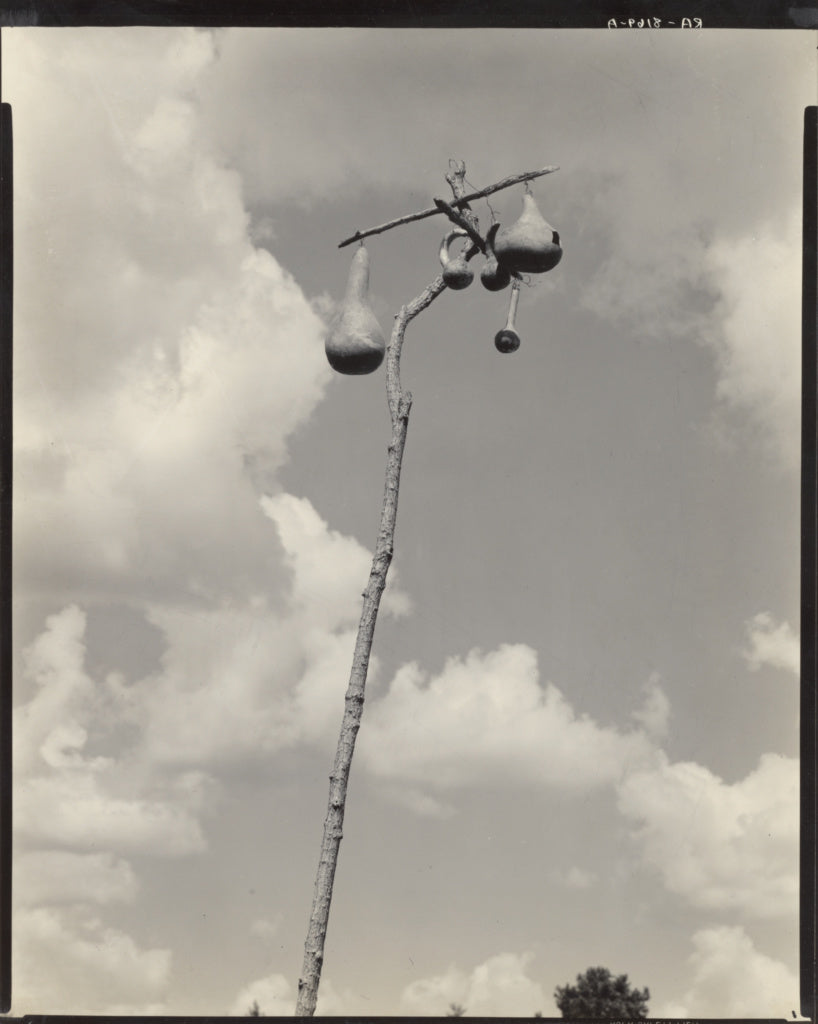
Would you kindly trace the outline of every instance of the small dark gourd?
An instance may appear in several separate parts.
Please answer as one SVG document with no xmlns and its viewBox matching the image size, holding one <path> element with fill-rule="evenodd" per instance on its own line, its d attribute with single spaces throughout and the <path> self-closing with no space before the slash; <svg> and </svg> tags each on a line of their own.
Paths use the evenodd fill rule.
<svg viewBox="0 0 818 1024">
<path fill-rule="evenodd" d="M 439 252 L 440 263 L 443 268 L 442 277 L 447 286 L 454 290 L 461 290 L 467 287 L 472 283 L 474 275 L 462 252 L 456 257 L 452 259 L 449 254 L 449 247 L 455 238 L 461 236 L 467 236 L 467 232 L 463 229 L 458 227 L 449 232 L 442 241 Z"/>
<path fill-rule="evenodd" d="M 499 291 L 507 287 L 511 279 L 511 274 L 507 268 L 500 265 L 493 247 L 495 237 L 500 225 L 495 223 L 490 227 L 486 237 L 486 262 L 481 271 L 480 278 L 484 287 L 490 291 Z"/>
<path fill-rule="evenodd" d="M 370 305 L 368 297 L 369 279 L 369 253 L 362 244 L 354 254 L 350 268 L 346 292 L 340 311 L 331 324 L 325 343 L 325 349 L 328 360 L 333 369 L 344 374 L 357 375 L 370 373 L 377 369 L 383 360 L 386 346 L 384 336 Z"/>
<path fill-rule="evenodd" d="M 519 349 L 521 342 L 515 328 L 515 320 L 519 296 L 520 284 L 519 280 L 515 280 L 512 286 L 508 316 L 506 326 L 495 335 L 495 347 L 502 353 L 510 353 Z"/>
<path fill-rule="evenodd" d="M 494 244 L 494 250 L 500 263 L 513 271 L 535 273 L 541 273 L 553 269 L 559 262 L 562 256 L 559 235 L 543 218 L 532 195 L 527 192 L 523 195 L 523 210 L 519 219 L 507 228 L 501 228 L 497 233 Z"/>
</svg>

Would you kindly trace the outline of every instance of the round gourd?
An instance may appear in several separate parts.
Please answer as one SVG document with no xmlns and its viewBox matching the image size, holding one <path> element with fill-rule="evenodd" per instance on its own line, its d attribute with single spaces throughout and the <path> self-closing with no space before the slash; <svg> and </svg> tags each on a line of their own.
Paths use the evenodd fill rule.
<svg viewBox="0 0 818 1024">
<path fill-rule="evenodd" d="M 521 341 L 519 336 L 515 331 L 505 328 L 496 333 L 494 341 L 497 350 L 502 353 L 507 354 L 515 351 L 520 348 Z"/>
<path fill-rule="evenodd" d="M 510 284 L 511 276 L 510 271 L 505 267 L 500 265 L 493 247 L 495 237 L 499 228 L 499 224 L 493 224 L 488 231 L 486 238 L 486 262 L 480 273 L 481 282 L 486 289 L 493 292 L 502 290 Z"/>
<path fill-rule="evenodd" d="M 439 252 L 440 263 L 443 268 L 442 275 L 444 281 L 448 287 L 454 290 L 461 290 L 469 286 L 473 282 L 474 274 L 462 253 L 455 258 L 451 258 L 448 251 L 451 243 L 456 237 L 467 236 L 467 232 L 461 228 L 455 228 L 446 235 L 441 244 Z"/>
</svg>

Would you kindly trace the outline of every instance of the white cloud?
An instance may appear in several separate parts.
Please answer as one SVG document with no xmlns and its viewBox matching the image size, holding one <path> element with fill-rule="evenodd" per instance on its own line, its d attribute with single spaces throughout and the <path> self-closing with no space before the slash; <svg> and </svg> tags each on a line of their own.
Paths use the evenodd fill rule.
<svg viewBox="0 0 818 1024">
<path fill-rule="evenodd" d="M 161 672 L 143 681 L 143 757 L 167 764 L 206 764 L 239 756 L 252 756 L 291 745 L 300 735 L 301 720 L 294 714 L 293 690 L 304 669 L 306 640 L 286 618 L 278 616 L 263 605 L 257 608 L 204 608 L 195 613 L 156 607 L 151 610 L 150 620 L 162 630 L 166 645 Z M 343 693 L 343 677 L 331 676 L 324 685 Z"/>
<path fill-rule="evenodd" d="M 185 855 L 204 849 L 204 838 L 198 820 L 203 779 L 183 778 L 164 784 L 155 779 L 149 784 L 127 751 L 118 759 L 88 754 L 85 747 L 103 737 L 112 718 L 115 724 L 117 708 L 105 702 L 110 693 L 95 685 L 84 669 L 86 616 L 74 605 L 47 619 L 46 628 L 24 653 L 24 664 L 38 687 L 31 700 L 15 709 L 14 727 L 17 775 L 15 782 L 14 821 L 15 834 L 40 843 L 69 845 L 79 849 L 104 849 Z M 134 791 L 150 785 L 148 793 Z"/>
<path fill-rule="evenodd" d="M 47 619 L 46 628 L 23 654 L 25 674 L 36 683 L 37 689 L 31 700 L 15 709 L 14 746 L 14 761 L 17 772 L 25 772 L 42 759 L 56 767 L 60 761 L 73 763 L 88 736 L 78 717 L 94 699 L 94 683 L 84 671 L 86 615 L 73 604 Z"/>
<path fill-rule="evenodd" d="M 262 756 L 300 742 L 330 743 L 335 738 L 351 663 L 361 605 L 361 591 L 369 575 L 371 555 L 359 542 L 329 529 L 309 501 L 284 493 L 260 501 L 281 539 L 290 576 L 274 604 L 262 595 L 228 607 L 203 608 L 194 613 L 173 607 L 154 605 L 149 612 L 150 621 L 162 630 L 166 644 L 161 672 L 143 681 L 145 755 L 165 762 L 206 764 L 214 760 Z M 387 587 L 382 605 L 384 614 L 401 615 L 409 608 L 409 598 L 395 586 Z M 371 659 L 370 678 L 377 673 L 378 661 Z"/>
<path fill-rule="evenodd" d="M 502 953 L 491 958 L 467 972 L 451 965 L 445 973 L 411 983 L 400 995 L 401 1011 L 411 1015 L 444 1015 L 451 1003 L 462 1005 L 470 1016 L 510 1016 L 530 1017 L 550 1002 L 540 984 L 529 977 L 527 971 L 533 956 L 529 954 Z"/>
<path fill-rule="evenodd" d="M 134 871 L 129 863 L 108 853 L 77 853 L 66 851 L 49 850 L 26 853 L 15 859 L 13 875 L 15 904 L 28 905 L 77 902 L 107 904 L 115 902 L 132 903 L 136 896 L 138 885 Z"/>
<path fill-rule="evenodd" d="M 216 58 L 212 33 L 184 29 L 170 32 L 141 31 L 26 34 L 17 38 L 4 83 L 25 112 L 17 141 L 23 161 L 17 226 L 22 240 L 15 312 L 28 340 L 16 370 L 16 501 L 22 511 L 15 534 L 15 569 L 21 598 L 41 589 L 85 602 L 121 597 L 165 633 L 162 671 L 136 685 L 68 676 L 68 650 L 59 677 L 74 696 L 62 698 L 55 687 L 20 711 L 23 718 L 44 714 L 49 732 L 40 736 L 33 721 L 21 730 L 37 748 L 16 753 L 66 770 L 79 758 L 88 773 L 101 716 L 144 730 L 138 757 L 169 763 L 196 763 L 323 737 L 336 720 L 371 556 L 355 541 L 331 531 L 307 501 L 280 494 L 261 508 L 260 495 L 275 492 L 289 437 L 319 403 L 331 374 L 323 352 L 323 323 L 285 268 L 250 240 L 241 181 L 203 128 L 197 88 Z M 47 145 L 81 106 L 85 116 L 56 163 Z M 406 613 L 409 599 L 392 584 L 384 596 L 384 612 Z M 100 801 L 100 783 L 85 780 L 79 794 L 89 815 Z M 177 850 L 198 845 L 192 821 L 178 820 Z M 39 781 L 26 794 L 43 808 L 51 806 Z M 147 823 L 148 806 L 133 804 L 127 812 Z M 72 701 L 88 705 L 82 722 L 72 717 Z M 61 722 L 44 704 L 62 702 Z"/>
<path fill-rule="evenodd" d="M 798 676 L 800 672 L 800 642 L 799 637 L 787 622 L 777 623 L 771 614 L 762 611 L 744 624 L 749 644 L 743 655 L 751 671 L 757 671 L 765 665 L 786 670 Z"/>
<path fill-rule="evenodd" d="M 554 684 L 540 685 L 536 651 L 525 645 L 504 645 L 486 654 L 474 649 L 464 658 L 449 658 L 440 674 L 431 678 L 414 663 L 401 667 L 384 696 L 371 702 L 366 729 L 359 739 L 360 758 L 374 774 L 386 781 L 397 779 L 436 790 L 501 780 L 556 787 L 565 791 L 576 791 L 613 782 L 632 765 L 651 758 L 654 744 L 643 731 L 622 732 L 613 727 L 601 726 L 585 715 L 578 715 Z"/>
<path fill-rule="evenodd" d="M 49 571 L 60 579 L 83 571 L 87 589 L 115 593 L 127 581 L 130 598 L 198 598 L 234 592 L 249 585 L 264 590 L 281 571 L 276 564 L 277 549 L 258 503 L 258 487 L 269 485 L 286 455 L 285 438 L 317 401 L 324 372 L 319 323 L 296 288 L 267 255 L 255 252 L 239 260 L 239 282 L 214 287 L 208 296 L 214 307 L 200 313 L 194 325 L 178 324 L 178 351 L 174 356 L 136 351 L 119 387 L 99 393 L 61 419 L 57 441 L 67 452 L 57 459 L 55 483 L 32 487 L 45 465 L 54 462 L 54 438 L 44 437 L 20 452 L 22 504 L 28 510 L 19 532 L 20 572 L 36 579 Z M 305 358 L 293 361 L 280 339 L 302 338 Z M 99 422 L 108 426 L 101 436 Z"/>
<path fill-rule="evenodd" d="M 229 1012 L 233 1015 L 245 1015 L 256 1001 L 262 1014 L 268 1016 L 292 1016 L 295 1008 L 295 998 L 290 981 L 281 974 L 273 974 L 254 981 L 243 987 L 236 997 Z"/>
<path fill-rule="evenodd" d="M 361 592 L 368 579 L 373 554 L 354 539 L 329 529 L 308 500 L 283 493 L 273 497 L 265 497 L 260 501 L 265 512 L 275 523 L 285 552 L 287 562 L 293 571 L 292 602 L 309 613 L 311 621 L 331 629 L 344 625 L 356 624 L 360 616 Z M 384 610 L 395 615 L 407 614 L 412 608 L 408 596 L 396 588 L 396 572 L 392 569 L 382 603 Z"/>
<path fill-rule="evenodd" d="M 320 401 L 331 374 L 323 352 L 323 323 L 290 275 L 269 253 L 251 244 L 240 179 L 203 135 L 195 85 L 215 57 L 210 33 L 186 29 L 165 32 L 135 30 L 26 34 L 14 39 L 5 84 L 23 112 L 16 135 L 21 164 L 16 216 L 18 237 L 15 316 L 27 340 L 15 367 L 16 502 L 24 512 L 15 531 L 17 579 L 54 590 L 110 595 L 127 589 L 129 599 L 187 600 L 236 593 L 249 585 L 264 590 L 281 574 L 280 556 L 258 504 L 259 492 L 275 485 L 275 474 L 287 457 L 287 438 Z M 84 116 L 61 147 L 58 162 L 49 147 L 80 108 Z"/>
<path fill-rule="evenodd" d="M 719 240 L 707 250 L 707 267 L 721 295 L 712 322 L 719 325 L 705 334 L 717 355 L 719 379 L 716 393 L 727 409 L 749 413 L 762 448 L 790 468 L 798 468 L 800 454 L 801 368 L 801 263 L 800 210 L 794 209 L 784 223 L 759 227 L 752 234 Z"/>
<path fill-rule="evenodd" d="M 245 1015 L 256 1001 L 263 1016 L 292 1016 L 295 1011 L 296 998 L 294 987 L 287 978 L 280 974 L 272 974 L 256 980 L 243 987 L 236 997 L 229 1012 L 233 1015 Z M 344 999 L 336 993 L 330 980 L 322 978 L 315 1011 L 318 1016 L 344 1013 Z"/>
<path fill-rule="evenodd" d="M 634 836 L 641 848 L 644 863 L 660 875 L 668 889 L 699 908 L 736 910 L 750 917 L 762 918 L 795 914 L 798 889 L 799 776 L 797 760 L 766 753 L 755 770 L 739 781 L 729 785 L 701 764 L 669 762 L 663 754 L 654 766 L 637 768 L 627 774 L 618 787 L 618 809 L 635 823 Z"/>
<path fill-rule="evenodd" d="M 106 847 L 114 850 L 170 856 L 183 856 L 204 851 L 206 844 L 200 823 L 191 811 L 170 801 L 143 798 L 127 799 L 111 795 L 107 784 L 85 773 L 69 777 L 61 776 L 21 780 L 16 787 L 15 830 L 18 834 L 40 842 L 64 844 L 78 848 Z"/>
<path fill-rule="evenodd" d="M 161 998 L 168 985 L 172 954 L 166 949 L 143 949 L 127 933 L 106 926 L 95 916 L 84 911 L 40 907 L 21 910 L 13 918 L 13 953 L 14 1001 L 27 1013 L 63 1013 L 69 1000 L 71 1013 L 104 1013 L 110 1005 Z"/>
<path fill-rule="evenodd" d="M 800 210 L 792 208 L 782 221 L 768 222 L 747 235 L 738 224 L 733 234 L 710 238 L 713 213 L 691 212 L 689 221 L 668 224 L 664 217 L 646 221 L 641 210 L 633 223 L 625 225 L 614 215 L 611 223 L 614 251 L 587 288 L 583 302 L 601 316 L 627 318 L 641 331 L 656 338 L 693 339 L 708 346 L 715 356 L 715 395 L 718 405 L 710 427 L 716 440 L 732 445 L 740 438 L 789 470 L 798 469 L 800 456 L 801 372 L 801 259 Z M 639 211 L 638 191 L 646 186 L 639 174 L 632 178 L 608 183 L 612 206 Z M 660 240 L 664 231 L 669 237 L 664 247 Z M 665 249 L 671 259 L 656 258 Z"/>
<path fill-rule="evenodd" d="M 210 129 L 241 168 L 251 203 L 269 197 L 306 202 L 343 191 L 352 194 L 390 183 L 417 189 L 432 175 L 441 176 L 450 156 L 462 156 L 482 185 L 524 168 L 508 166 L 508 153 L 520 154 L 525 168 L 560 163 L 560 178 L 579 177 L 584 166 L 600 167 L 599 153 L 606 153 L 602 171 L 616 182 L 600 204 L 592 192 L 584 197 L 597 213 L 608 199 L 625 235 L 630 222 L 630 248 L 637 253 L 643 228 L 648 227 L 661 200 L 667 251 L 676 259 L 683 245 L 676 230 L 717 201 L 740 221 L 748 216 L 739 197 L 712 189 L 713 173 L 738 166 L 758 203 L 773 199 L 763 188 L 765 180 L 781 180 L 791 168 L 790 161 L 759 159 L 760 139 L 727 131 L 733 109 L 752 109 L 783 147 L 789 125 L 798 124 L 800 109 L 789 120 L 775 101 L 787 89 L 812 97 L 814 88 L 807 41 L 793 37 L 773 50 L 739 32 L 719 34 L 719 47 L 673 33 L 615 37 L 587 32 L 574 33 L 476 30 L 425 31 L 307 30 L 276 29 L 250 32 L 234 29 L 216 35 L 219 60 L 209 68 L 202 94 Z M 399 123 L 418 125 L 407 145 L 383 146 L 395 134 L 392 113 Z M 298 107 L 266 100 L 298 88 Z M 486 83 L 485 66 L 502 67 L 507 73 Z M 686 148 L 682 139 L 696 137 L 698 146 Z M 551 83 L 557 83 L 560 102 L 547 102 L 555 96 Z M 673 188 L 686 179 L 689 190 Z M 268 128 L 259 138 L 258 124 Z"/>
<path fill-rule="evenodd" d="M 693 937 L 694 951 L 689 958 L 693 973 L 693 982 L 681 999 L 656 1011 L 658 1016 L 695 1017 L 761 1017 L 790 1018 L 800 1003 L 798 978 L 785 964 L 759 951 L 742 927 L 736 926 L 718 926 L 698 930 Z"/>
<path fill-rule="evenodd" d="M 167 949 L 142 949 L 131 936 L 99 919 L 90 907 L 134 902 L 139 883 L 131 864 L 115 854 L 125 851 L 161 856 L 176 856 L 199 852 L 205 847 L 200 821 L 207 778 L 191 773 L 159 778 L 135 758 L 127 743 L 113 757 L 94 753 L 102 743 L 117 749 L 119 720 L 133 716 L 132 701 L 122 701 L 123 685 L 98 684 L 85 670 L 86 615 L 74 604 L 49 617 L 43 631 L 23 653 L 24 677 L 19 681 L 34 689 L 29 700 L 15 708 L 14 734 L 16 762 L 14 820 L 17 855 L 14 866 L 14 1004 L 29 1012 L 111 1013 L 111 1006 L 159 1005 L 169 983 L 170 953 Z M 32 843 L 73 849 L 30 849 Z"/>
</svg>

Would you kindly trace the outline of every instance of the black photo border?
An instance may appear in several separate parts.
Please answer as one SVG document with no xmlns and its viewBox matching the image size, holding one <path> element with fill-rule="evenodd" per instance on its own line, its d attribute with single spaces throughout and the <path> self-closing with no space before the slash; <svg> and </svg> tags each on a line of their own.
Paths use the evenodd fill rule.
<svg viewBox="0 0 818 1024">
<path fill-rule="evenodd" d="M 2 27 L 163 26 L 454 28 L 638 29 L 640 20 L 659 18 L 666 22 L 698 19 L 702 31 L 723 29 L 774 30 L 818 29 L 818 0 L 611 0 L 454 0 L 183 0 L 0 0 L 0 97 L 2 101 Z M 814 1021 L 818 1002 L 816 844 L 818 754 L 816 744 L 818 642 L 818 105 L 804 110 L 803 163 L 802 361 L 800 753 L 800 1013 Z M 0 101 L 0 1014 L 8 1014 L 11 1006 L 12 687 L 11 656 L 12 427 L 13 181 L 12 106 Z M 146 1024 L 211 1024 L 236 1020 L 232 1017 L 106 1017 L 59 1015 L 30 1015 L 6 1019 L 37 1024 L 99 1024 L 100 1020 Z M 341 1017 L 312 1019 L 347 1024 L 362 1021 L 413 1021 L 415 1017 Z M 473 1024 L 494 1024 L 530 1018 L 473 1018 Z M 424 1024 L 442 1024 L 451 1018 L 423 1017 Z M 266 1018 L 290 1022 L 291 1016 Z"/>
</svg>

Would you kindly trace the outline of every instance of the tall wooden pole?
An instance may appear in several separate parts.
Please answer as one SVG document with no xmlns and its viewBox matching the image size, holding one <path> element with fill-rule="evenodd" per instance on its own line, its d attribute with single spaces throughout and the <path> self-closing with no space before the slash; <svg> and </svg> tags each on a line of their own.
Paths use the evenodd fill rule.
<svg viewBox="0 0 818 1024">
<path fill-rule="evenodd" d="M 378 535 L 369 578 L 365 591 L 345 703 L 341 729 L 330 779 L 329 798 L 300 981 L 295 1016 L 314 1015 L 323 961 L 325 940 L 339 849 L 342 836 L 347 787 L 352 758 L 363 711 L 367 673 L 378 611 L 393 553 L 401 468 L 412 397 L 410 392 L 402 390 L 399 374 L 400 354 L 406 326 L 447 287 L 439 276 L 412 302 L 401 309 L 396 319 L 387 352 L 387 392 L 393 431 L 388 449 L 385 487 Z"/>
<path fill-rule="evenodd" d="M 393 554 L 401 469 L 412 397 L 410 392 L 403 390 L 400 379 L 400 360 L 406 327 L 448 287 L 439 275 L 421 294 L 402 308 L 396 316 L 386 356 L 386 390 L 392 428 L 379 530 L 369 578 L 363 597 L 363 604 L 345 701 L 341 729 L 330 779 L 328 807 L 325 822 L 295 1012 L 296 1016 L 312 1016 L 315 1012 L 324 956 L 324 949 L 338 856 L 342 836 L 348 781 L 356 740 L 362 717 L 368 668 L 378 612 Z M 474 243 L 466 258 L 485 248 L 475 217 L 468 207 L 469 200 L 555 170 L 551 168 L 514 176 L 470 196 L 465 192 L 465 164 L 459 162 L 445 175 L 455 197 L 452 207 L 441 201 L 431 213 L 444 212 L 452 219 L 467 226 Z M 341 245 L 418 217 L 412 215 L 359 234 Z"/>
</svg>

